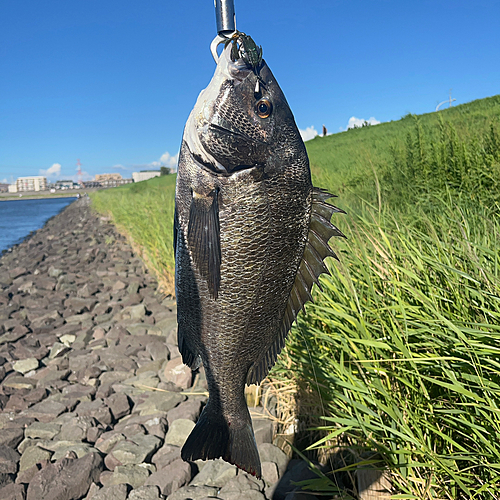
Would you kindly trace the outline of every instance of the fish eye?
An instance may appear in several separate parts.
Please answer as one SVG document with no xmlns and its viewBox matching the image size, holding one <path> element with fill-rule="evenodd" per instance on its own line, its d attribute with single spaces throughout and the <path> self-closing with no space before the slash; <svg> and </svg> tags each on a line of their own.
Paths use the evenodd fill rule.
<svg viewBox="0 0 500 500">
<path fill-rule="evenodd" d="M 266 98 L 262 98 L 256 103 L 255 108 L 256 113 L 260 118 L 264 119 L 270 116 L 270 115 L 272 111 L 272 106 L 271 102 L 267 99 Z"/>
</svg>

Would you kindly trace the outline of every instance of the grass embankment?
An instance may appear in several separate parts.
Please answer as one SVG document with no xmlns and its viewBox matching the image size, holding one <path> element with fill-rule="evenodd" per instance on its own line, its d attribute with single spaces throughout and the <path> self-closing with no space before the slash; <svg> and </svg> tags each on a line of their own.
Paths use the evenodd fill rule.
<svg viewBox="0 0 500 500">
<path fill-rule="evenodd" d="M 311 448 L 344 470 L 344 485 L 356 490 L 349 474 L 368 456 L 378 466 L 389 469 L 396 498 L 500 498 L 500 226 L 499 217 L 500 181 L 499 96 L 420 117 L 408 116 L 399 121 L 349 131 L 307 142 L 315 184 L 341 195 L 337 203 L 349 213 L 334 219 L 349 239 L 332 241 L 341 261 L 328 263 L 332 274 L 321 279 L 323 291 L 315 290 L 315 304 L 308 305 L 271 376 L 277 380 L 292 377 L 297 387 L 297 412 L 314 424 L 320 422 L 322 441 Z M 172 269 L 171 233 L 174 177 L 167 177 L 132 186 L 94 195 L 97 210 L 112 210 L 115 221 L 140 245 L 156 269 Z M 340 475 L 321 478 L 311 486 L 333 496 Z"/>
<path fill-rule="evenodd" d="M 173 232 L 173 222 L 175 187 L 176 176 L 168 175 L 103 191 L 98 191 L 90 195 L 93 208 L 100 213 L 111 217 L 119 230 L 128 237 L 134 248 L 143 258 L 158 279 L 162 290 L 167 294 L 174 294 L 174 260 L 172 236 Z"/>
</svg>

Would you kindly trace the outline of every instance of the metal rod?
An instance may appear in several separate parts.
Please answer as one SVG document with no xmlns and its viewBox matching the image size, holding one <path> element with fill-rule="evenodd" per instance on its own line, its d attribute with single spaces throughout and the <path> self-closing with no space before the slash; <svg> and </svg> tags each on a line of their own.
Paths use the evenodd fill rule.
<svg viewBox="0 0 500 500">
<path fill-rule="evenodd" d="M 214 0 L 215 5 L 216 15 L 217 30 L 218 34 L 224 37 L 231 34 L 236 30 L 236 26 L 234 6 L 234 0 Z"/>
</svg>

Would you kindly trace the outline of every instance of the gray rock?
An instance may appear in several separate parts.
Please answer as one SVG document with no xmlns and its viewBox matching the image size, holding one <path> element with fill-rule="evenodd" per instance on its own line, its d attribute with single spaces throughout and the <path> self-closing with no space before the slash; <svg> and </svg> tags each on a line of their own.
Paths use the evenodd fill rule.
<svg viewBox="0 0 500 500">
<path fill-rule="evenodd" d="M 50 460 L 53 454 L 51 451 L 44 449 L 40 448 L 37 446 L 33 446 L 24 450 L 24 451 L 20 459 L 19 472 L 21 472 L 32 467 L 38 463 Z"/>
<path fill-rule="evenodd" d="M 59 433 L 61 429 L 60 425 L 52 423 L 34 422 L 25 430 L 25 437 L 35 439 L 37 438 L 42 439 L 51 439 Z"/>
<path fill-rule="evenodd" d="M 105 454 L 109 453 L 116 444 L 121 441 L 123 441 L 127 438 L 122 433 L 115 431 L 110 431 L 112 432 L 107 432 L 103 434 L 97 439 L 96 444 L 96 448 L 100 451 Z"/>
<path fill-rule="evenodd" d="M 168 500 L 201 500 L 207 498 L 217 498 L 218 487 L 200 486 L 195 486 L 189 485 L 178 489 L 177 491 L 168 496 Z M 240 498 L 240 500 L 245 500 L 244 498 Z"/>
<path fill-rule="evenodd" d="M 181 487 L 189 483 L 192 477 L 191 465 L 181 459 L 178 459 L 162 469 L 154 473 L 146 480 L 145 485 L 155 485 L 159 487 L 161 494 L 168 496 L 170 495 Z"/>
<path fill-rule="evenodd" d="M 151 473 L 150 469 L 145 465 L 149 464 L 136 464 L 132 465 L 117 466 L 114 470 L 112 477 L 108 481 L 108 485 L 128 484 L 132 486 L 132 488 L 137 488 L 143 485 L 150 475 Z"/>
<path fill-rule="evenodd" d="M 139 413 L 142 415 L 146 415 L 160 411 L 167 412 L 186 399 L 186 396 L 176 392 L 153 392 L 145 401 L 135 406 L 134 411 Z"/>
<path fill-rule="evenodd" d="M 103 424 L 108 425 L 112 423 L 113 419 L 109 408 L 105 404 L 103 400 L 97 397 L 94 401 L 87 402 L 83 402 L 78 405 L 75 410 L 78 416 L 84 416 L 93 417 L 97 420 Z"/>
<path fill-rule="evenodd" d="M 39 367 L 39 363 L 38 359 L 31 357 L 33 358 L 28 358 L 16 361 L 12 366 L 14 370 L 18 372 L 23 374 L 23 375 L 29 372 L 29 371 L 37 369 Z"/>
<path fill-rule="evenodd" d="M 220 489 L 218 496 L 225 500 L 238 500 L 242 498 L 253 500 L 264 500 L 265 496 L 262 492 L 264 488 L 264 482 L 246 473 L 240 473 L 235 477 L 234 477 L 229 481 Z"/>
<path fill-rule="evenodd" d="M 49 464 L 35 474 L 32 480 L 29 484 L 27 494 L 27 500 L 78 500 L 85 496 L 91 484 L 98 481 L 100 473 L 103 467 L 102 459 L 98 453 L 91 453 L 80 459 L 63 459 L 53 464 Z"/>
<path fill-rule="evenodd" d="M 14 389 L 32 389 L 36 384 L 36 380 L 21 376 L 10 376 L 9 378 L 3 381 L 3 386 Z"/>
<path fill-rule="evenodd" d="M 188 400 L 181 403 L 174 408 L 168 411 L 167 416 L 168 421 L 170 425 L 176 420 L 181 418 L 191 420 L 195 423 L 197 421 L 201 412 L 202 402 L 199 400 L 192 400 L 188 399 Z"/>
<path fill-rule="evenodd" d="M 217 459 L 208 461 L 201 471 L 195 476 L 191 482 L 191 485 L 196 486 L 211 486 L 221 488 L 225 486 L 229 481 L 237 475 L 237 467 L 226 462 L 221 459 Z"/>
<path fill-rule="evenodd" d="M 91 496 L 89 500 L 126 500 L 129 488 L 126 484 L 115 484 L 110 486 L 105 486 Z"/>
<path fill-rule="evenodd" d="M 182 446 L 191 432 L 195 426 L 194 422 L 190 420 L 184 419 L 178 419 L 173 422 L 168 431 L 165 437 L 165 444 L 168 444 L 178 446 Z"/>
<path fill-rule="evenodd" d="M 261 462 L 274 462 L 278 467 L 279 477 L 282 477 L 285 472 L 290 459 L 281 449 L 274 445 L 268 443 L 264 443 L 258 446 Z"/>
<path fill-rule="evenodd" d="M 161 439 L 155 436 L 137 435 L 131 440 L 119 441 L 113 448 L 110 453 L 106 456 L 105 461 L 107 467 L 112 470 L 119 465 L 128 465 L 139 464 L 149 460 L 151 457 L 161 445 Z"/>
<path fill-rule="evenodd" d="M 0 489 L 0 500 L 25 500 L 26 496 L 26 487 L 22 484 L 16 484 L 12 483 L 14 484 L 9 484 L 5 486 Z"/>
<path fill-rule="evenodd" d="M 151 461 L 156 465 L 157 469 L 162 469 L 174 461 L 181 458 L 181 448 L 177 446 L 169 445 L 165 445 L 158 450 L 156 454 L 152 457 Z"/>
<path fill-rule="evenodd" d="M 131 491 L 128 497 L 128 500 L 160 500 L 160 491 L 158 486 L 152 485 L 147 486 L 142 486 L 138 488 Z"/>
<path fill-rule="evenodd" d="M 15 449 L 24 438 L 24 428 L 4 428 L 0 433 L 0 445 Z"/>
<path fill-rule="evenodd" d="M 79 442 L 63 441 L 57 441 L 52 444 L 45 445 L 50 449 L 54 451 L 52 458 L 52 460 L 58 460 L 63 458 L 67 456 L 69 452 L 73 452 L 78 458 L 82 458 L 90 453 L 97 453 L 97 450 L 89 444 Z"/>
<path fill-rule="evenodd" d="M 187 366 L 183 364 L 181 357 L 171 359 L 171 360 L 167 362 L 163 375 L 166 381 L 174 383 L 178 387 L 182 389 L 186 389 L 192 386 L 192 373 L 191 369 Z"/>
<path fill-rule="evenodd" d="M 279 473 L 277 464 L 273 462 L 266 461 L 261 463 L 262 477 L 266 484 L 271 485 L 276 483 L 279 479 Z"/>
<path fill-rule="evenodd" d="M 107 398 L 105 402 L 109 408 L 115 420 L 118 420 L 130 413 L 131 406 L 129 398 L 124 394 L 114 394 Z"/>
<path fill-rule="evenodd" d="M 13 449 L 9 447 L 4 445 L 0 445 L 0 474 L 16 474 L 21 455 Z"/>
<path fill-rule="evenodd" d="M 27 416 L 35 418 L 41 422 L 45 422 L 48 423 L 54 420 L 62 413 L 67 409 L 66 405 L 51 399 L 48 399 L 36 404 L 30 408 L 25 412 Z"/>
</svg>

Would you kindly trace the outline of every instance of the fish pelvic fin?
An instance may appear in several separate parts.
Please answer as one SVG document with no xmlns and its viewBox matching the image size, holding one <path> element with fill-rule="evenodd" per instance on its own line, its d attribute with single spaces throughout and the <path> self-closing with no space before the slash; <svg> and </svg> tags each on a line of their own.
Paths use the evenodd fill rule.
<svg viewBox="0 0 500 500">
<path fill-rule="evenodd" d="M 335 196 L 319 188 L 313 188 L 312 199 L 312 208 L 308 236 L 302 259 L 299 265 L 294 283 L 284 313 L 280 333 L 267 352 L 254 363 L 249 370 L 246 384 L 259 384 L 267 375 L 269 371 L 274 365 L 278 356 L 285 344 L 286 338 L 294 321 L 307 302 L 313 300 L 311 293 L 314 282 L 322 290 L 318 277 L 323 273 L 330 274 L 324 262 L 325 257 L 332 257 L 338 260 L 337 256 L 329 245 L 329 240 L 334 236 L 346 238 L 341 231 L 329 221 L 334 213 L 344 213 L 346 212 L 325 201 Z"/>
<path fill-rule="evenodd" d="M 217 299 L 220 282 L 221 251 L 220 242 L 219 210 L 218 205 L 218 191 L 214 190 L 210 196 L 204 196 L 193 192 L 193 197 L 191 202 L 187 237 L 190 249 L 194 262 L 202 277 L 206 280 L 211 298 Z"/>
<path fill-rule="evenodd" d="M 204 460 L 220 458 L 257 477 L 261 478 L 261 464 L 250 418 L 247 408 L 245 412 L 245 418 L 240 420 L 237 425 L 228 423 L 223 416 L 212 407 L 209 400 L 196 425 L 187 439 L 181 451 L 181 456 L 184 461 Z"/>
</svg>

